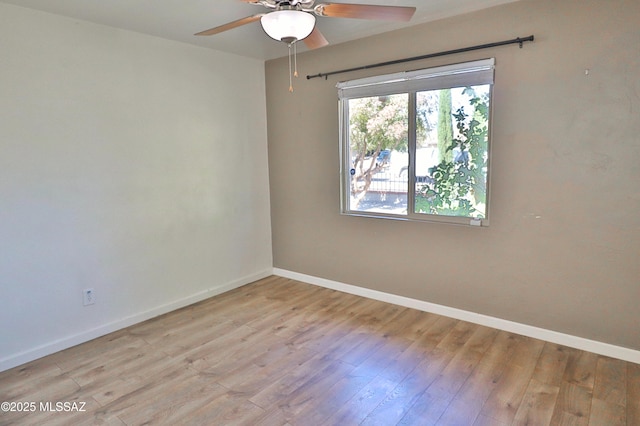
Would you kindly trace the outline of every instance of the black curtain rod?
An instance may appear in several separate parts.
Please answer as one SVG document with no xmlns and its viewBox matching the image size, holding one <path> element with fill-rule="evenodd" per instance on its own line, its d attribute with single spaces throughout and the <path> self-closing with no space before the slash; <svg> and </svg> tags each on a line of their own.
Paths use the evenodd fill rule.
<svg viewBox="0 0 640 426">
<path fill-rule="evenodd" d="M 534 36 L 532 35 L 527 37 L 521 38 L 520 37 L 510 40 L 503 41 L 479 45 L 457 49 L 445 51 L 408 58 L 390 61 L 368 65 L 324 73 L 319 73 L 315 75 L 307 75 L 307 79 L 323 77 L 326 79 L 332 75 L 367 69 L 374 68 L 408 62 L 448 55 L 472 51 L 512 44 L 519 44 L 520 48 L 522 48 L 524 42 L 534 41 Z"/>
</svg>

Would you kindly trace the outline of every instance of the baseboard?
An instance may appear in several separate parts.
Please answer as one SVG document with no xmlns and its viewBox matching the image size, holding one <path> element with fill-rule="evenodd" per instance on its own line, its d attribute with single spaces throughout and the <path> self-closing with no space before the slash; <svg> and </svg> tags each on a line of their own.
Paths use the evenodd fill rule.
<svg viewBox="0 0 640 426">
<path fill-rule="evenodd" d="M 53 341 L 6 358 L 0 359 L 0 372 L 6 370 L 88 341 L 167 313 L 190 305 L 272 275 L 272 268 L 211 288 L 172 302 L 130 316 L 104 325 Z"/>
<path fill-rule="evenodd" d="M 640 364 L 640 351 L 549 330 L 476 313 L 423 301 L 333 281 L 326 279 L 277 268 L 273 268 L 273 274 L 279 276 L 347 293 L 449 317 L 542 340 L 610 357 L 622 360 Z"/>
</svg>

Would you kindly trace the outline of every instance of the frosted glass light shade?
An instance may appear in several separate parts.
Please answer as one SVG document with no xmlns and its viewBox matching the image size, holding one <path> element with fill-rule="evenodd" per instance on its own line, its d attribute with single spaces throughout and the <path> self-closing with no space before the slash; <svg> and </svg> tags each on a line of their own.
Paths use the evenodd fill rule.
<svg viewBox="0 0 640 426">
<path fill-rule="evenodd" d="M 262 27 L 268 36 L 278 41 L 292 38 L 296 40 L 302 40 L 311 34 L 315 26 L 316 18 L 311 13 L 295 10 L 282 10 L 269 13 L 262 16 L 261 21 Z"/>
</svg>

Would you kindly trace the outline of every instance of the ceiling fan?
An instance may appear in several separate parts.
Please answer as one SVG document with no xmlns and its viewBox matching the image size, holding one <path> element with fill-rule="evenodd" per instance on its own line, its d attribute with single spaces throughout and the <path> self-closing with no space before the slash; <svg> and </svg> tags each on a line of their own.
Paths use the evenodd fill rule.
<svg viewBox="0 0 640 426">
<path fill-rule="evenodd" d="M 336 3 L 323 3 L 315 5 L 315 0 L 239 0 L 243 2 L 266 7 L 271 11 L 250 16 L 197 33 L 196 36 L 206 36 L 213 35 L 260 20 L 263 28 L 267 35 L 275 40 L 284 42 L 290 45 L 302 40 L 309 49 L 316 49 L 329 44 L 325 37 L 316 27 L 316 16 L 323 17 L 332 17 L 400 21 L 410 21 L 416 9 L 415 7 L 388 6 Z"/>
</svg>

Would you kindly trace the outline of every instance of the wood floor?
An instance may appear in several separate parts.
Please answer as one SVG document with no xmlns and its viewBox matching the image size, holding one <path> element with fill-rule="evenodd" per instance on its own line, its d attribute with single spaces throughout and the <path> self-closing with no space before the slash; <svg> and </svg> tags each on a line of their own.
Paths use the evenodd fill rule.
<svg viewBox="0 0 640 426">
<path fill-rule="evenodd" d="M 0 374 L 0 401 L 36 403 L 34 412 L 0 412 L 0 425 L 14 424 L 199 425 L 494 425 L 640 425 L 640 365 L 629 363 L 477 325 L 275 277 L 271 277 L 189 307 L 69 349 Z M 84 402 L 84 412 L 57 411 L 56 401 L 76 409 Z"/>
</svg>

